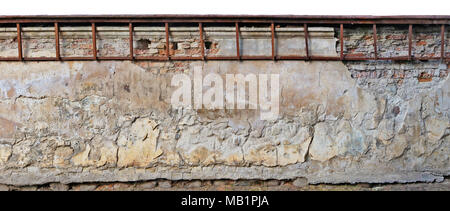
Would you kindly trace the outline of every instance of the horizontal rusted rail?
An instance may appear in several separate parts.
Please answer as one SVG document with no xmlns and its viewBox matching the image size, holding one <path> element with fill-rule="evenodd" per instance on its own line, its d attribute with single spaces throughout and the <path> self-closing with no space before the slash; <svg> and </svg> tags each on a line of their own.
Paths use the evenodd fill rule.
<svg viewBox="0 0 450 211">
<path fill-rule="evenodd" d="M 52 23 L 56 22 L 65 23 L 85 23 L 89 22 L 104 23 L 166 23 L 184 23 L 196 23 L 200 22 L 207 23 L 259 23 L 264 22 L 268 23 L 275 22 L 307 24 L 394 24 L 450 24 L 450 16 L 310 16 L 288 15 L 85 15 L 70 15 L 68 16 L 0 16 L 0 23 Z"/>
<path fill-rule="evenodd" d="M 130 60 L 130 57 L 126 56 L 121 57 L 97 57 L 96 59 L 91 57 L 62 57 L 58 58 L 52 57 L 27 57 L 22 59 L 22 60 L 16 57 L 1 57 L 0 61 L 97 61 L 109 61 L 107 60 L 113 61 Z M 199 61 L 204 60 L 273 60 L 272 56 L 241 56 L 239 59 L 235 56 L 208 56 L 204 57 L 196 56 L 171 56 L 169 60 L 178 61 L 197 60 Z M 339 57 L 317 56 L 305 57 L 307 56 L 276 56 L 274 60 L 298 60 L 333 61 L 361 61 L 376 60 L 371 57 L 366 57 L 346 56 L 342 59 Z M 388 57 L 378 58 L 378 60 L 406 61 L 419 61 L 438 60 L 442 60 L 441 56 L 435 57 L 416 57 L 409 59 L 409 56 L 399 56 L 397 57 Z M 168 57 L 149 56 L 135 56 L 133 60 L 160 61 L 168 61 Z M 444 61 L 450 61 L 450 57 L 446 57 Z"/>
<path fill-rule="evenodd" d="M 445 49 L 445 25 L 450 25 L 450 16 L 254 16 L 248 15 L 240 16 L 218 15 L 126 15 L 110 16 L 102 15 L 98 16 L 0 16 L 0 24 L 13 23 L 17 25 L 18 57 L 0 57 L 0 61 L 49 61 L 104 60 L 150 60 L 157 61 L 180 60 L 311 60 L 332 61 L 345 60 L 349 61 L 360 60 L 392 60 L 397 61 L 420 60 L 447 60 Z M 55 30 L 56 53 L 55 57 L 26 57 L 23 55 L 22 32 L 21 27 L 25 24 L 31 23 L 50 23 L 54 24 Z M 60 41 L 59 30 L 60 24 L 69 24 L 72 23 L 90 23 L 92 28 L 92 57 L 64 57 L 60 55 Z M 96 24 L 102 23 L 127 23 L 129 28 L 129 47 L 130 54 L 127 56 L 98 56 L 97 49 Z M 165 56 L 139 56 L 134 54 L 133 41 L 135 23 L 164 23 L 165 29 Z M 217 56 L 207 55 L 205 51 L 203 23 L 233 23 L 235 27 L 236 56 Z M 409 26 L 408 33 L 408 56 L 388 57 L 380 57 L 378 54 L 377 37 L 377 24 L 400 24 Z M 241 55 L 240 26 L 241 23 L 248 23 L 269 24 L 271 31 L 271 55 L 264 56 L 246 55 Z M 199 27 L 199 36 L 201 51 L 201 56 L 181 56 L 171 55 L 170 28 L 170 23 L 197 23 Z M 339 38 L 340 46 L 339 56 L 334 57 L 313 55 L 310 53 L 308 25 L 319 25 L 321 24 L 332 24 L 338 26 L 340 30 Z M 344 24 L 372 24 L 373 30 L 373 39 L 374 57 L 365 57 L 349 55 L 344 53 Z M 441 49 L 440 56 L 436 57 L 417 57 L 412 54 L 412 26 L 422 24 L 438 24 L 441 29 Z M 275 24 L 294 24 L 299 26 L 303 26 L 306 55 L 277 55 L 275 42 L 276 38 Z"/>
</svg>

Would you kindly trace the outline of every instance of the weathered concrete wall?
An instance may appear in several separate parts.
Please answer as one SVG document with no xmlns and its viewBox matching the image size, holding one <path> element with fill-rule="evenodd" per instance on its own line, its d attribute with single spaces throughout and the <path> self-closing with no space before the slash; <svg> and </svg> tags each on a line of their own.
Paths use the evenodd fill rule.
<svg viewBox="0 0 450 211">
<path fill-rule="evenodd" d="M 388 183 L 393 182 L 440 181 L 450 173 L 449 156 L 450 122 L 450 82 L 448 78 L 448 65 L 440 62 L 369 62 L 237 61 L 179 62 L 121 61 L 81 62 L 0 62 L 0 183 L 15 185 L 43 184 L 52 182 L 73 183 L 164 179 L 175 180 L 257 179 L 261 180 L 306 178 L 309 183 Z M 177 87 L 170 86 L 173 75 L 181 72 L 192 75 L 195 67 L 201 68 L 204 74 L 214 72 L 224 77 L 228 73 L 280 73 L 280 117 L 272 121 L 261 121 L 256 110 L 214 110 L 172 109 L 170 101 L 171 95 Z M 135 41 L 136 53 L 164 56 L 164 40 L 152 37 L 163 36 L 163 31 L 145 29 L 141 32 L 137 29 Z M 205 28 L 209 53 L 219 55 L 233 55 L 233 31 Z M 313 54 L 338 56 L 333 28 L 311 28 Z M 198 41 L 191 29 L 181 29 L 177 36 L 174 28 L 170 47 L 172 54 L 191 55 L 199 54 Z M 260 53 L 268 56 L 270 43 L 265 29 L 248 29 L 248 35 L 243 28 L 243 45 L 247 44 L 248 54 Z M 290 32 L 287 28 L 277 39 L 278 52 L 304 53 L 302 29 L 298 28 Z M 120 37 L 116 29 L 104 34 L 106 42 L 99 42 L 99 51 L 109 55 L 127 55 L 128 40 Z M 40 46 L 54 42 L 40 39 L 41 34 L 35 38 L 25 36 L 25 43 L 35 43 L 28 55 L 55 55 L 52 51 Z M 89 38 L 79 37 L 67 48 L 74 55 L 89 55 Z M 4 56 L 17 53 L 10 38 L 5 34 L 1 44 Z M 379 39 L 380 45 L 391 46 L 392 41 Z M 72 32 L 65 35 L 82 36 L 84 32 Z M 350 45 L 363 37 L 350 37 Z M 99 40 L 102 32 L 99 28 Z"/>
</svg>

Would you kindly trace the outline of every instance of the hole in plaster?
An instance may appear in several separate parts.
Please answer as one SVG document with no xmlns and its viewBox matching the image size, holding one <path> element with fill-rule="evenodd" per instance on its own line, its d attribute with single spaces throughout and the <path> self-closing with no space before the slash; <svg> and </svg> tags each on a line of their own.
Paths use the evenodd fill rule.
<svg viewBox="0 0 450 211">
<path fill-rule="evenodd" d="M 151 44 L 151 41 L 147 39 L 141 39 L 137 41 L 137 44 L 136 49 L 145 50 L 149 49 L 149 44 Z"/>
<path fill-rule="evenodd" d="M 205 41 L 205 48 L 207 49 L 211 49 L 212 43 L 211 41 Z"/>
<path fill-rule="evenodd" d="M 174 50 L 177 50 L 178 48 L 178 43 L 176 42 L 172 42 L 171 48 Z"/>
</svg>

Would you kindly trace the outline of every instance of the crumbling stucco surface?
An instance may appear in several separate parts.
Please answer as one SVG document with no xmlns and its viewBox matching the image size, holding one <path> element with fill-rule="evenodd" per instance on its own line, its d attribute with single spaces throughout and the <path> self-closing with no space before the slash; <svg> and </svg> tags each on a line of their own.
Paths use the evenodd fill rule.
<svg viewBox="0 0 450 211">
<path fill-rule="evenodd" d="M 450 82 L 448 78 L 448 66 L 439 62 L 408 62 L 404 64 L 385 62 L 365 63 L 333 61 L 198 61 L 194 62 L 182 61 L 153 62 L 148 61 L 76 61 L 72 62 L 0 62 L 0 183 L 12 185 L 34 185 L 55 182 L 67 183 L 133 181 L 160 179 L 178 180 L 253 179 L 261 180 L 306 178 L 308 183 L 360 183 L 425 182 L 442 181 L 450 172 L 449 157 L 450 122 Z M 272 121 L 262 121 L 255 110 L 213 110 L 173 109 L 170 104 L 171 94 L 177 87 L 170 86 L 173 75 L 183 72 L 192 76 L 194 68 L 201 68 L 204 74 L 214 72 L 225 78 L 225 74 L 271 73 L 280 74 L 280 117 Z M 421 81 L 422 71 L 437 69 L 437 74 Z M 335 52 L 335 43 L 328 40 L 324 45 Z M 400 71 L 407 76 L 392 77 Z M 376 77 L 368 77 L 374 72 Z"/>
<path fill-rule="evenodd" d="M 170 87 L 171 76 L 176 72 L 155 73 L 131 62 L 78 62 L 0 63 L 0 83 L 2 91 L 0 104 L 1 128 L 0 150 L 1 166 L 0 183 L 21 185 L 54 182 L 130 181 L 163 178 L 176 180 L 181 179 L 283 179 L 306 177 L 310 183 L 431 181 L 440 180 L 449 173 L 449 82 L 448 78 L 424 90 L 411 92 L 408 100 L 397 99 L 400 111 L 394 115 L 387 104 L 387 99 L 357 85 L 347 68 L 342 62 L 262 61 L 244 62 L 224 61 L 205 62 L 182 62 L 186 67 L 185 72 L 190 73 L 195 66 L 201 66 L 205 72 L 216 72 L 221 74 L 241 72 L 279 73 L 281 84 L 280 118 L 275 121 L 260 121 L 257 113 L 251 110 L 218 111 L 183 109 L 173 110 L 170 105 L 171 92 L 177 87 Z M 163 70 L 167 63 L 145 62 L 145 65 L 158 65 Z"/>
</svg>

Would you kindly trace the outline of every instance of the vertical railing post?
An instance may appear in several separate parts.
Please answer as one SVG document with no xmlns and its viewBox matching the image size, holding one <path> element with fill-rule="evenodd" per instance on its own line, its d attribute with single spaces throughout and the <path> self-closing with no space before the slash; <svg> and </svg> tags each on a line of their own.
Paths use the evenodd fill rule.
<svg viewBox="0 0 450 211">
<path fill-rule="evenodd" d="M 272 22 L 271 25 L 271 42 L 272 56 L 272 60 L 275 60 L 275 29 L 274 22 Z"/>
<path fill-rule="evenodd" d="M 444 60 L 445 60 L 446 55 L 445 52 L 445 26 L 443 23 L 441 26 L 441 59 Z"/>
<path fill-rule="evenodd" d="M 201 54 L 202 60 L 205 60 L 205 46 L 203 36 L 203 26 L 201 22 L 199 24 L 199 34 L 200 42 Z"/>
<path fill-rule="evenodd" d="M 240 41 L 239 43 L 240 35 L 239 37 L 240 32 L 239 27 L 239 23 L 237 22 L 235 23 L 236 39 L 236 48 L 237 58 L 239 61 L 241 57 L 240 54 Z"/>
<path fill-rule="evenodd" d="M 374 57 L 376 61 L 378 59 L 377 46 L 377 31 L 376 24 L 373 24 L 373 37 L 374 43 L 373 41 L 374 53 Z"/>
<path fill-rule="evenodd" d="M 305 22 L 304 27 L 304 31 L 305 41 L 306 57 L 308 61 L 310 59 L 309 44 L 309 40 L 308 42 L 309 36 L 308 30 L 308 26 Z"/>
<path fill-rule="evenodd" d="M 58 22 L 56 22 L 54 23 L 55 37 L 55 45 L 56 55 L 56 59 L 59 60 L 61 59 L 60 54 L 60 45 L 59 41 L 60 43 L 59 36 L 59 27 Z"/>
<path fill-rule="evenodd" d="M 412 24 L 409 24 L 408 33 L 408 60 L 411 60 L 412 58 L 412 26 L 413 28 Z"/>
<path fill-rule="evenodd" d="M 129 23 L 129 38 L 130 56 L 129 54 L 130 60 L 133 60 L 134 59 L 134 55 L 133 40 L 133 24 L 131 23 Z"/>
<path fill-rule="evenodd" d="M 92 43 L 93 57 L 96 61 L 98 57 L 97 58 L 97 53 L 96 38 L 96 27 L 95 23 L 93 23 L 91 24 L 92 30 Z"/>
<path fill-rule="evenodd" d="M 169 36 L 169 24 L 167 21 L 165 24 L 165 32 L 166 48 L 166 57 L 169 61 L 170 57 L 170 51 L 169 47 L 170 49 Z"/>
<path fill-rule="evenodd" d="M 344 33 L 343 35 L 344 31 L 343 24 L 340 24 L 340 60 L 344 60 L 344 38 L 343 40 Z"/>
<path fill-rule="evenodd" d="M 16 24 L 17 30 L 17 34 L 18 50 L 18 60 L 23 60 L 22 42 L 22 32 L 20 23 L 18 23 Z"/>
</svg>

